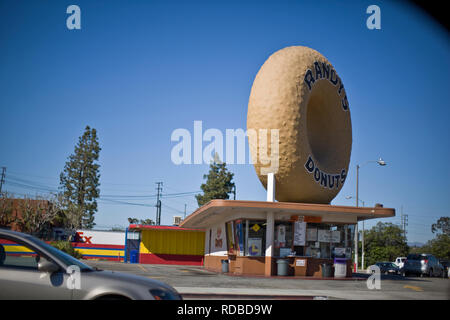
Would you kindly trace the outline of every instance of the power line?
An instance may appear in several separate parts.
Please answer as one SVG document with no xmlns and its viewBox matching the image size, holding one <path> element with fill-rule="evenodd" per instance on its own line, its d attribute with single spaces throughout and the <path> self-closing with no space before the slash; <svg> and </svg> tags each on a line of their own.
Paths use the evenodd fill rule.
<svg viewBox="0 0 450 320">
<path fill-rule="evenodd" d="M 140 203 L 135 203 L 123 201 L 116 200 L 110 199 L 104 199 L 100 198 L 99 200 L 104 201 L 112 202 L 114 203 L 126 205 L 144 206 L 145 207 L 155 207 L 155 205 L 146 204 Z"/>
</svg>

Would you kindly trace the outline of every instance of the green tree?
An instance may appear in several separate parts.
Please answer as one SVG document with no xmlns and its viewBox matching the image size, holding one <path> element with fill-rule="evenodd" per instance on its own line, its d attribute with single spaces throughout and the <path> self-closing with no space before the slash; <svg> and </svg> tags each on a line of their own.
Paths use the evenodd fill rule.
<svg viewBox="0 0 450 320">
<path fill-rule="evenodd" d="M 430 240 L 423 246 L 419 248 L 415 248 L 414 253 L 428 253 L 433 255 L 440 259 L 450 260 L 450 234 L 449 217 L 441 217 L 436 223 L 432 224 L 431 228 L 433 233 L 438 233 L 434 239 Z"/>
<path fill-rule="evenodd" d="M 229 199 L 229 196 L 232 192 L 235 185 L 233 181 L 232 181 L 234 174 L 228 171 L 225 163 L 221 161 L 216 153 L 213 161 L 210 165 L 210 169 L 208 174 L 203 176 L 207 181 L 201 185 L 201 189 L 204 193 L 196 195 L 196 197 L 199 207 L 214 199 Z"/>
<path fill-rule="evenodd" d="M 424 246 L 420 248 L 420 252 L 418 253 L 427 253 L 432 254 L 439 259 L 450 260 L 450 235 L 446 234 L 439 234 L 433 239 L 428 241 Z"/>
<path fill-rule="evenodd" d="M 128 218 L 128 220 L 129 224 L 133 224 L 150 225 L 155 225 L 155 222 L 151 219 L 144 219 L 132 218 Z"/>
<path fill-rule="evenodd" d="M 16 217 L 13 212 L 13 199 L 6 192 L 2 192 L 1 194 L 0 192 L 0 226 L 9 227 L 10 227 L 12 223 L 16 221 Z"/>
<path fill-rule="evenodd" d="M 391 223 L 385 223 L 379 222 L 369 230 L 365 232 L 365 258 L 368 266 L 377 262 L 384 261 L 394 261 L 397 256 L 406 256 L 409 250 L 406 238 L 404 237 L 402 229 L 398 226 Z"/>
<path fill-rule="evenodd" d="M 55 220 L 61 211 L 61 208 L 57 200 L 56 196 L 50 196 L 49 198 L 37 197 L 33 199 L 26 197 L 19 200 L 17 209 L 18 213 L 15 222 L 21 231 L 27 233 L 41 237 L 48 236 L 51 230 L 51 225 Z"/>
<path fill-rule="evenodd" d="M 99 171 L 100 165 L 98 164 L 99 154 L 101 149 L 98 142 L 97 133 L 96 129 L 86 126 L 84 134 L 80 137 L 73 154 L 69 156 L 63 171 L 60 176 L 60 184 L 63 194 L 72 205 L 72 209 L 77 210 L 81 210 L 82 214 L 79 223 L 83 228 L 90 229 L 95 225 L 94 220 L 94 215 L 97 210 L 97 203 L 96 199 L 100 196 L 99 183 L 100 176 Z"/>
<path fill-rule="evenodd" d="M 431 228 L 433 233 L 437 233 L 442 232 L 443 234 L 450 235 L 450 217 L 442 217 L 434 224 L 432 224 Z"/>
</svg>

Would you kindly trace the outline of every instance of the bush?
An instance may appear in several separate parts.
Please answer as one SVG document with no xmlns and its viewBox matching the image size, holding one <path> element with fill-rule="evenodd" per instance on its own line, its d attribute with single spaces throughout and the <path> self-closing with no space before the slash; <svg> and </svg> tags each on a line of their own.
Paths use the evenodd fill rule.
<svg viewBox="0 0 450 320">
<path fill-rule="evenodd" d="M 55 241 L 50 243 L 52 246 L 74 257 L 78 259 L 82 258 L 82 254 L 73 248 L 70 242 L 68 241 Z"/>
</svg>

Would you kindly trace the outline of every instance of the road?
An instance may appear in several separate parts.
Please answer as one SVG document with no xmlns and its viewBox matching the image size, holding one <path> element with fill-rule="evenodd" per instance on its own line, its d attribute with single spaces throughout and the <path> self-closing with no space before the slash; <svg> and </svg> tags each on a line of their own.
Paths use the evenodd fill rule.
<svg viewBox="0 0 450 320">
<path fill-rule="evenodd" d="M 153 265 L 143 264 L 128 264 L 119 262 L 84 260 L 87 264 L 100 269 L 129 273 L 163 281 L 171 285 L 181 293 L 184 299 L 331 299 L 372 300 L 385 299 L 389 300 L 404 299 L 417 299 L 450 300 L 450 279 L 434 278 L 405 277 L 393 275 L 381 275 L 381 289 L 368 289 L 366 279 L 369 275 L 363 274 L 357 274 L 357 278 L 344 280 L 313 280 L 289 277 L 236 276 L 212 272 L 198 266 Z"/>
</svg>

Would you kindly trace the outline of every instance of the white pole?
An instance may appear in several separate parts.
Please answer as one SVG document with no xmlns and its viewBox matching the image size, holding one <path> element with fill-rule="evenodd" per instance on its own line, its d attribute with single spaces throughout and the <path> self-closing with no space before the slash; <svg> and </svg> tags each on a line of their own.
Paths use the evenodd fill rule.
<svg viewBox="0 0 450 320">
<path fill-rule="evenodd" d="M 274 238 L 274 213 L 272 212 L 267 212 L 266 225 L 266 241 L 265 256 L 268 257 L 272 257 L 273 244 Z"/>
<path fill-rule="evenodd" d="M 274 173 L 268 173 L 267 178 L 267 201 L 270 202 L 274 202 L 275 198 L 275 178 Z"/>
</svg>

